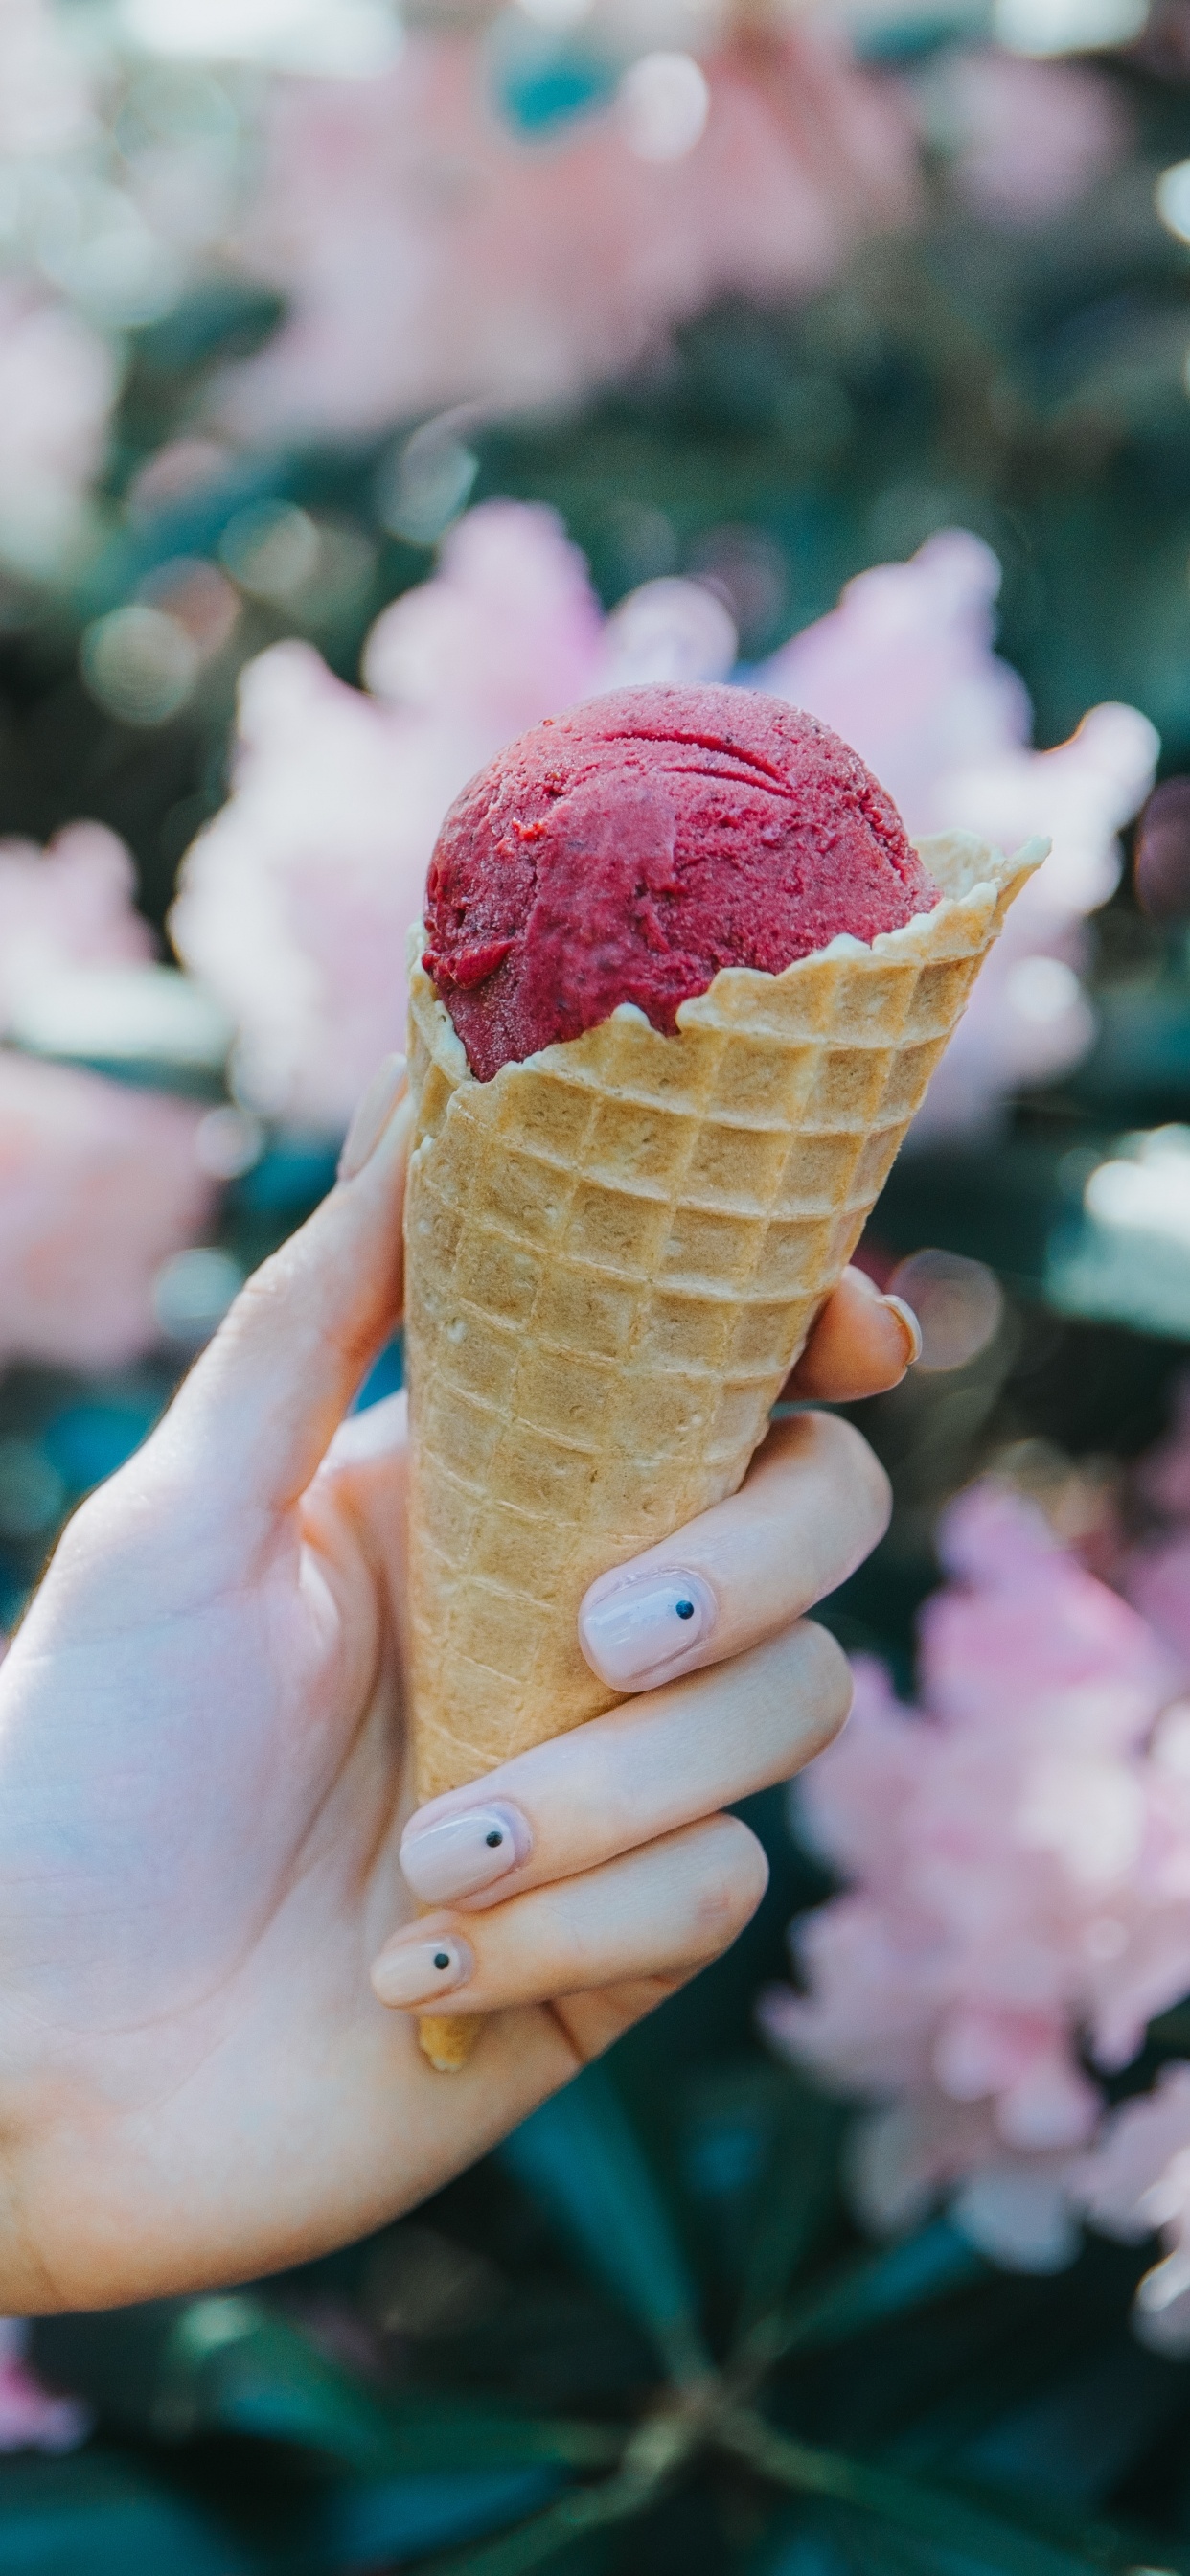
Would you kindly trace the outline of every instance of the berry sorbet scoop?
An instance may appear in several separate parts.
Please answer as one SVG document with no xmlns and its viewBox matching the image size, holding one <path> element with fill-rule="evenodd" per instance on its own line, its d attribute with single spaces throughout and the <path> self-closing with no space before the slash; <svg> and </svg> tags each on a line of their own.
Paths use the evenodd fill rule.
<svg viewBox="0 0 1190 2576">
<path fill-rule="evenodd" d="M 686 689 L 644 686 L 601 697 L 517 740 L 464 790 L 445 819 L 427 884 L 425 967 L 438 986 L 478 1079 L 596 1026 L 626 1002 L 639 1008 L 657 1031 L 674 1034 L 679 1005 L 705 991 L 722 968 L 748 967 L 774 976 L 844 932 L 866 942 L 934 908 L 938 894 L 891 801 L 855 753 L 818 720 L 762 694 L 718 685 Z"/>
<path fill-rule="evenodd" d="M 429 873 L 426 920 L 412 935 L 410 1061 L 416 1125 L 407 1204 L 407 1362 L 411 1402 L 410 1649 L 416 1792 L 425 1801 L 614 1705 L 617 1696 L 582 1659 L 576 1614 L 592 1579 L 673 1533 L 738 1487 L 815 1318 L 849 1258 L 1010 901 L 1046 851 L 1034 842 L 1009 861 L 971 834 L 947 834 L 913 849 L 891 801 L 852 751 L 815 720 L 757 692 L 645 687 L 604 696 L 525 735 L 468 785 L 445 820 Z M 421 2022 L 421 2044 L 436 2066 L 462 2066 L 479 2023 L 444 2012 Z"/>
</svg>

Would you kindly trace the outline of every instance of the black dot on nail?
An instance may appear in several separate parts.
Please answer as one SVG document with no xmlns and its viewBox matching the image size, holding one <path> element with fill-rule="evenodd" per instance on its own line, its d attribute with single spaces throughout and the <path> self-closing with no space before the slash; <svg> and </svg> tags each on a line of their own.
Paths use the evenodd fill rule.
<svg viewBox="0 0 1190 2576">
<path fill-rule="evenodd" d="M 689 1600 L 679 1600 L 675 1605 L 677 1616 L 683 1620 L 687 1620 L 693 1617 L 695 1604 Z"/>
<path fill-rule="evenodd" d="M 502 1830 L 495 1829 L 488 1832 L 485 1838 L 487 1846 L 491 1848 L 499 1847 L 503 1840 Z"/>
<path fill-rule="evenodd" d="M 446 1971 L 452 1963 L 450 1954 L 444 1951 L 440 1951 L 435 1954 L 433 1963 L 435 1968 L 440 1971 Z"/>
</svg>

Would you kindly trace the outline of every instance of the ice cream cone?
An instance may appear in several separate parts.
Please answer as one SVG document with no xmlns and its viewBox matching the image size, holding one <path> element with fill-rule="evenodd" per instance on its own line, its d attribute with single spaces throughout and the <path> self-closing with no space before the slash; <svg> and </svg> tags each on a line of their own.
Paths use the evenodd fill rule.
<svg viewBox="0 0 1190 2576">
<path fill-rule="evenodd" d="M 1034 841 L 1011 860 L 958 832 L 919 845 L 943 898 L 934 910 L 866 945 L 845 936 L 774 977 L 747 968 L 721 970 L 707 992 L 680 1006 L 676 1036 L 658 1034 L 634 1008 L 478 1083 L 412 938 L 410 1063 L 416 1125 L 407 1204 L 407 1361 L 411 1400 L 410 1647 L 416 1790 L 424 1802 L 616 1703 L 579 1652 L 576 1612 L 593 1577 L 667 1536 L 737 1488 L 816 1315 L 846 1265 L 1007 907 L 1048 846 Z M 435 2064 L 461 2065 L 477 2024 L 443 2015 L 421 2023 L 422 2045 Z"/>
</svg>

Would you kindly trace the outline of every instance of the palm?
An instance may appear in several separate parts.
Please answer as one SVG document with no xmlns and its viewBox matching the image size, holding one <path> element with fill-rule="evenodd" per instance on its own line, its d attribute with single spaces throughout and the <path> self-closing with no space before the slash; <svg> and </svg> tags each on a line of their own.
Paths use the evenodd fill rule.
<svg viewBox="0 0 1190 2576">
<path fill-rule="evenodd" d="M 403 1746 L 399 1655 L 403 1447 L 398 1426 L 382 1457 L 328 1470 L 252 1551 L 225 1508 L 167 1507 L 151 1448 L 80 1514 L 2 1673 L 5 1724 L 0 1742 L 0 2013 L 5 2057 L 18 2063 L 29 2032 L 61 2072 L 61 2150 L 87 2179 L 75 2216 L 83 2273 L 123 2214 L 143 2284 L 256 2272 L 380 2223 L 469 2159 L 574 2067 L 572 2040 L 546 2010 L 514 2016 L 517 2032 L 489 2034 L 479 2087 L 434 2077 L 417 2054 L 412 2025 L 375 2002 L 367 1968 L 382 1938 L 413 1909 L 397 1865 Z M 53 2166 L 41 2157 L 40 2184 L 53 2190 Z"/>
<path fill-rule="evenodd" d="M 622 1775 L 612 1798 L 609 1855 L 659 1837 L 628 1898 L 614 1868 L 591 1867 L 602 1829 L 599 1792 L 555 1808 L 554 1832 L 582 1831 L 561 1873 L 568 1893 L 551 1914 L 549 1886 L 498 1911 L 538 1926 L 473 2062 L 449 2080 L 430 2071 L 407 2013 L 385 2009 L 369 1979 L 377 1954 L 414 1909 L 397 1865 L 406 1798 L 400 1639 L 403 1624 L 404 1435 L 400 1403 L 379 1407 L 340 1429 L 353 1388 L 391 1329 L 401 1306 L 400 1207 L 408 1119 L 399 1111 L 365 1165 L 251 1283 L 147 1445 L 72 1523 L 0 1674 L 0 2196 L 6 2305 L 105 2304 L 285 2266 L 373 2228 L 431 2191 L 511 2126 L 738 1930 L 757 1900 L 752 1838 L 713 1832 L 714 1811 L 746 1785 L 784 1775 L 823 1738 L 815 1691 L 824 1687 L 830 1728 L 846 1705 L 830 1675 L 811 1686 L 789 1737 L 804 1678 L 744 1690 L 748 1723 L 722 1728 L 714 1692 L 676 1706 L 653 1693 L 653 1728 L 682 1727 L 681 1791 L 671 1750 L 654 1776 L 643 1726 L 639 1825 Z M 825 1543 L 822 1590 L 854 1563 L 854 1464 L 790 1472 L 808 1507 L 794 1555 Z"/>
</svg>

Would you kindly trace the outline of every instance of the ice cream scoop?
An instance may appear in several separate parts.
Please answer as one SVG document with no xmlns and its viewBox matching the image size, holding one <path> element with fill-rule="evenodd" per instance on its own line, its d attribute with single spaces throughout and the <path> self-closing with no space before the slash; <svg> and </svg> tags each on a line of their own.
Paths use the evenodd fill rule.
<svg viewBox="0 0 1190 2576">
<path fill-rule="evenodd" d="M 636 1006 L 658 1032 L 673 1034 L 680 1004 L 707 990 L 720 969 L 739 965 L 775 975 L 845 932 L 865 942 L 932 910 L 940 898 L 890 799 L 855 752 L 818 720 L 760 692 L 706 684 L 695 688 L 644 686 L 608 693 L 523 735 L 469 783 L 444 820 L 428 879 L 425 960 L 479 1079 L 597 1026 L 625 1002 Z"/>
</svg>

